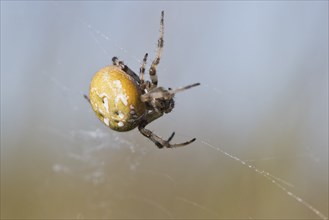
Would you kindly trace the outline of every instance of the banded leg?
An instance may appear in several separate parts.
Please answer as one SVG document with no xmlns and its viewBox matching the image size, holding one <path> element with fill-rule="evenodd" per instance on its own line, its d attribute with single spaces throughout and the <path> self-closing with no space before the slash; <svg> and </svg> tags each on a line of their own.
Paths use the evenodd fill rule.
<svg viewBox="0 0 329 220">
<path fill-rule="evenodd" d="M 140 79 L 137 74 L 133 71 L 126 65 L 125 65 L 123 61 L 120 61 L 117 57 L 113 57 L 112 60 L 114 66 L 118 66 L 119 67 L 125 72 L 133 78 L 136 82 L 140 83 Z"/>
<path fill-rule="evenodd" d="M 149 72 L 152 84 L 153 84 L 152 87 L 156 87 L 158 82 L 158 80 L 156 72 L 157 65 L 159 64 L 161 55 L 162 53 L 164 42 L 163 35 L 164 37 L 164 11 L 161 12 L 160 29 L 160 36 L 158 40 L 158 42 L 156 56 L 151 65 Z"/>
<path fill-rule="evenodd" d="M 124 68 L 124 64 L 122 60 L 121 62 L 117 57 L 113 57 L 112 60 L 113 65 L 121 67 L 123 69 Z"/>
<path fill-rule="evenodd" d="M 144 79 L 145 67 L 147 60 L 148 54 L 147 52 L 144 56 L 142 66 L 140 68 L 140 74 L 139 76 L 141 83 L 144 83 Z"/>
<path fill-rule="evenodd" d="M 161 149 L 162 147 L 171 148 L 178 147 L 187 145 L 195 141 L 197 139 L 195 138 L 194 138 L 188 141 L 182 143 L 176 144 L 170 144 L 170 142 L 174 136 L 175 134 L 175 132 L 173 132 L 171 136 L 166 140 L 163 139 L 158 136 L 151 131 L 145 128 L 149 123 L 163 115 L 163 113 L 159 112 L 152 112 L 147 115 L 146 116 L 144 121 L 142 121 L 138 127 L 139 131 L 146 137 L 148 138 L 153 142 L 154 142 L 157 147 Z"/>
</svg>

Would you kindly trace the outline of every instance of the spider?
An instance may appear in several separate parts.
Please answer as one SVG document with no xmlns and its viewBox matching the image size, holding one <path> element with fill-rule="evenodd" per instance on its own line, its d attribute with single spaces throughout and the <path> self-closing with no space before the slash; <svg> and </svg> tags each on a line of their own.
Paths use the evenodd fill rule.
<svg viewBox="0 0 329 220">
<path fill-rule="evenodd" d="M 188 145 L 196 140 L 195 138 L 182 143 L 172 144 L 170 142 L 176 133 L 174 131 L 169 138 L 165 140 L 155 134 L 151 131 L 145 128 L 148 124 L 173 110 L 175 103 L 173 99 L 176 93 L 200 85 L 200 82 L 176 89 L 158 87 L 157 67 L 159 63 L 164 43 L 163 37 L 164 33 L 164 12 L 162 10 L 160 24 L 160 36 L 158 40 L 156 56 L 149 69 L 150 81 L 144 79 L 145 68 L 148 56 L 147 52 L 144 56 L 142 64 L 139 71 L 139 76 L 120 60 L 116 57 L 112 57 L 113 64 L 103 68 L 96 73 L 91 81 L 89 97 L 85 95 L 85 97 L 90 103 L 98 118 L 109 127 L 116 131 L 128 131 L 138 127 L 141 134 L 148 138 L 160 148 L 170 148 Z"/>
</svg>

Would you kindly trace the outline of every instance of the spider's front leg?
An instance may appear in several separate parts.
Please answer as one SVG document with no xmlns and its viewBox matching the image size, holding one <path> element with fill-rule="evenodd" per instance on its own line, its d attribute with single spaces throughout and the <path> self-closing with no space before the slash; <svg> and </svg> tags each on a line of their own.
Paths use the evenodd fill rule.
<svg viewBox="0 0 329 220">
<path fill-rule="evenodd" d="M 158 136 L 151 131 L 145 128 L 148 124 L 155 120 L 163 115 L 163 113 L 159 112 L 152 111 L 152 112 L 147 114 L 143 120 L 139 125 L 138 128 L 141 133 L 146 137 L 148 138 L 157 145 L 160 149 L 164 147 L 168 148 L 172 148 L 176 147 L 183 146 L 187 145 L 195 141 L 196 139 L 194 138 L 188 141 L 182 143 L 176 144 L 170 144 L 170 142 L 174 136 L 175 134 L 175 132 L 173 132 L 171 136 L 166 140 L 163 139 Z"/>
<path fill-rule="evenodd" d="M 140 68 L 140 73 L 139 77 L 142 84 L 144 83 L 144 79 L 145 67 L 147 60 L 148 54 L 147 52 L 144 56 L 142 64 Z"/>
<path fill-rule="evenodd" d="M 151 77 L 152 88 L 157 87 L 158 82 L 157 71 L 157 66 L 160 62 L 160 58 L 163 50 L 164 42 L 164 11 L 161 12 L 160 27 L 160 35 L 158 40 L 156 56 L 152 63 L 150 68 L 149 71 L 150 79 Z"/>
</svg>

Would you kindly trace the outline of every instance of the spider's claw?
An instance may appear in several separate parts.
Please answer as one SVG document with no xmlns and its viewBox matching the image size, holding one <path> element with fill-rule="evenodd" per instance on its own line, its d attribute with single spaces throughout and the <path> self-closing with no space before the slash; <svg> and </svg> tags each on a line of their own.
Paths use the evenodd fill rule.
<svg viewBox="0 0 329 220">
<path fill-rule="evenodd" d="M 174 145 L 178 147 L 179 146 L 184 146 L 189 144 L 195 141 L 197 139 L 195 138 L 192 139 L 183 143 L 177 144 Z"/>
<path fill-rule="evenodd" d="M 195 141 L 197 139 L 195 138 L 194 138 L 188 141 L 182 143 L 176 144 L 170 144 L 169 142 L 173 137 L 175 133 L 174 131 L 171 137 L 170 137 L 166 143 L 167 143 L 166 147 L 169 148 L 179 147 L 187 145 Z"/>
<path fill-rule="evenodd" d="M 188 142 L 191 143 L 195 141 L 197 139 L 195 138 L 192 139 Z"/>
<path fill-rule="evenodd" d="M 187 145 L 195 141 L 197 139 L 195 138 L 194 138 L 190 140 L 179 144 L 174 144 L 170 146 L 174 147 L 178 147 Z"/>
<path fill-rule="evenodd" d="M 174 131 L 168 139 L 167 142 L 169 143 L 171 141 L 175 134 L 175 133 Z"/>
</svg>

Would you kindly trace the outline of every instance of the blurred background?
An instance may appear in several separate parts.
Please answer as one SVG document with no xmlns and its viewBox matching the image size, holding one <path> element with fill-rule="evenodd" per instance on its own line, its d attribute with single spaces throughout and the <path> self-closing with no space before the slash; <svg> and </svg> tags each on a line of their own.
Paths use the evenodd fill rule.
<svg viewBox="0 0 329 220">
<path fill-rule="evenodd" d="M 90 2 L 86 1 L 60 2 L 1 1 L 1 218 L 40 219 L 59 218 L 73 219 L 102 218 L 172 218 L 307 219 L 327 218 L 328 214 L 328 1 L 271 1 L 145 2 Z M 200 86 L 176 95 L 176 108 L 169 114 L 150 124 L 148 128 L 166 139 L 175 130 L 174 144 L 196 137 L 196 142 L 185 147 L 173 149 L 159 149 L 136 130 L 120 133 L 110 130 L 97 119 L 88 102 L 82 96 L 88 93 L 90 80 L 98 69 L 111 63 L 111 58 L 116 55 L 137 72 L 144 53 L 149 52 L 149 64 L 155 55 L 161 10 L 165 10 L 165 45 L 158 71 L 159 85 L 174 88 L 200 82 Z"/>
</svg>

